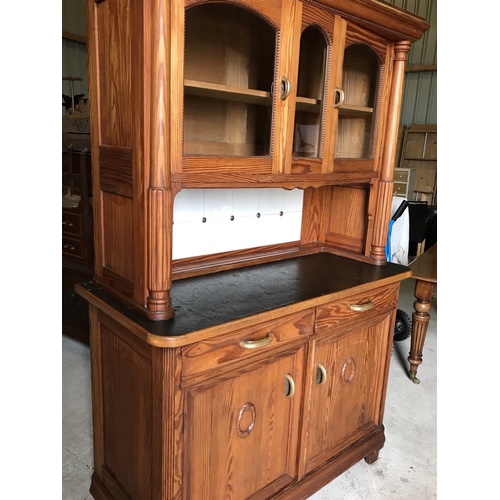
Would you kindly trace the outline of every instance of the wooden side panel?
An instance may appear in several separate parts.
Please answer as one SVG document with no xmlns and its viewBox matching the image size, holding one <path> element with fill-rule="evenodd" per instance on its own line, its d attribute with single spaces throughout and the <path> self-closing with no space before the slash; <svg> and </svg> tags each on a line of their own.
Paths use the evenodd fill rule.
<svg viewBox="0 0 500 500">
<path fill-rule="evenodd" d="M 103 254 L 103 266 L 116 274 L 130 281 L 133 279 L 134 249 L 134 241 L 130 222 L 133 216 L 133 204 L 131 199 L 126 197 L 110 193 L 102 192 L 103 228 L 104 237 Z"/>
<path fill-rule="evenodd" d="M 367 211 L 368 203 L 369 189 L 361 187 L 350 187 L 336 186 L 332 188 L 333 193 L 329 207 L 329 224 L 327 229 L 326 244 L 330 246 L 344 250 L 351 251 L 355 253 L 362 253 L 366 236 L 368 217 Z"/>
<path fill-rule="evenodd" d="M 322 187 L 320 188 L 309 188 L 304 191 L 301 231 L 301 244 L 318 243 L 324 243 L 325 239 L 325 221 L 324 216 L 325 212 L 324 207 L 328 205 L 329 198 L 331 197 L 332 187 Z"/>
<path fill-rule="evenodd" d="M 151 498 L 151 468 L 152 400 L 152 380 L 151 353 L 145 344 L 134 343 L 130 334 L 101 315 L 100 332 L 100 345 L 102 362 L 99 368 L 101 373 L 102 419 L 103 482 L 110 491 L 119 490 L 121 498 L 125 492 L 130 498 Z"/>
<path fill-rule="evenodd" d="M 94 498 L 133 499 L 155 500 L 180 499 L 182 479 L 182 394 L 174 380 L 180 381 L 180 351 L 176 349 L 165 349 L 153 348 L 94 306 L 90 306 L 93 416 L 94 442 L 94 473 L 92 479 L 91 492 Z"/>
<path fill-rule="evenodd" d="M 131 148 L 122 148 L 100 147 L 100 184 L 103 191 L 119 194 L 129 197 L 133 196 L 132 152 Z"/>
<path fill-rule="evenodd" d="M 97 60 L 100 120 L 100 144 L 111 145 L 121 147 L 130 147 L 132 143 L 132 131 L 130 125 L 132 120 L 130 103 L 131 97 L 131 74 L 133 67 L 131 63 L 130 26 L 130 2 L 117 0 L 107 0 L 99 4 L 96 10 L 96 16 Z"/>
<path fill-rule="evenodd" d="M 149 2 L 107 0 L 99 2 L 87 2 L 87 10 L 89 69 L 89 87 L 93 172 L 95 239 L 95 277 L 111 291 L 143 304 L 145 300 L 143 288 L 144 272 L 140 265 L 144 260 L 144 191 L 142 179 L 144 175 L 144 115 L 146 104 L 144 96 L 144 74 L 147 70 L 144 53 L 144 13 Z"/>
</svg>

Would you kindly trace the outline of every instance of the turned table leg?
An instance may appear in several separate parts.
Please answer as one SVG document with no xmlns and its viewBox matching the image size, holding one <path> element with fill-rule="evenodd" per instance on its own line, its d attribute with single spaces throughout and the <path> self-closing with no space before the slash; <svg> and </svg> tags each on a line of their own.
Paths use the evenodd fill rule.
<svg viewBox="0 0 500 500">
<path fill-rule="evenodd" d="M 429 312 L 431 308 L 431 300 L 433 289 L 433 283 L 425 281 L 416 280 L 415 290 L 414 294 L 417 300 L 413 303 L 415 311 L 412 316 L 412 328 L 410 352 L 408 358 L 410 366 L 410 370 L 409 374 L 410 378 L 414 383 L 419 384 L 420 380 L 416 377 L 418 367 L 422 362 L 422 353 L 430 317 Z"/>
</svg>

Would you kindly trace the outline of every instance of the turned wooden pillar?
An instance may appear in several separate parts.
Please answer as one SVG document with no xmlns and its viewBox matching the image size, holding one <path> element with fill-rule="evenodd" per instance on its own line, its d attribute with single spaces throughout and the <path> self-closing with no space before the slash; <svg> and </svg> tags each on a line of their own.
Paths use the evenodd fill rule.
<svg viewBox="0 0 500 500">
<path fill-rule="evenodd" d="M 168 319 L 175 313 L 170 300 L 172 247 L 173 199 L 171 184 L 171 143 L 170 136 L 171 126 L 170 119 L 172 107 L 171 94 L 171 66 L 170 45 L 172 18 L 169 3 L 158 0 L 152 0 L 151 5 L 154 22 L 151 26 L 151 63 L 150 142 L 151 146 L 150 161 L 149 186 L 147 192 L 147 284 L 148 294 L 146 304 L 148 315 L 151 319 Z"/>
<path fill-rule="evenodd" d="M 411 45 L 410 41 L 403 41 L 396 44 L 394 48 L 395 53 L 393 65 L 392 80 L 388 116 L 384 138 L 382 157 L 380 168 L 380 175 L 378 184 L 376 209 L 374 221 L 374 234 L 370 252 L 370 256 L 378 265 L 386 262 L 385 252 L 392 201 L 394 168 L 396 159 L 398 130 L 399 126 L 406 58 Z"/>
<path fill-rule="evenodd" d="M 412 316 L 412 327 L 410 352 L 407 359 L 410 366 L 410 379 L 417 384 L 421 382 L 416 376 L 419 365 L 423 363 L 423 348 L 430 319 L 431 300 L 435 284 L 432 282 L 416 280 L 415 293 L 416 300 L 413 305 L 415 310 Z"/>
</svg>

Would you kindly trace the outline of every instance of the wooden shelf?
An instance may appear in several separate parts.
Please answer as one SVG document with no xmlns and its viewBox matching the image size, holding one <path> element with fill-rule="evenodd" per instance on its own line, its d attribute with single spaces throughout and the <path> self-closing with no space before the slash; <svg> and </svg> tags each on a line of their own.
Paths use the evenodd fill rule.
<svg viewBox="0 0 500 500">
<path fill-rule="evenodd" d="M 270 92 L 256 90 L 229 86 L 220 84 L 184 79 L 184 88 L 185 94 L 205 97 L 230 101 L 242 102 L 250 104 L 265 105 L 272 105 L 272 97 Z"/>
<path fill-rule="evenodd" d="M 363 116 L 372 115 L 374 111 L 374 108 L 370 107 L 357 106 L 353 105 L 343 104 L 339 109 L 340 115 L 349 116 L 358 116 L 356 115 Z"/>
<path fill-rule="evenodd" d="M 236 87 L 213 83 L 186 79 L 184 83 L 185 94 L 206 97 L 231 101 L 243 102 L 251 104 L 268 105 L 272 105 L 272 96 L 270 92 Z M 297 110 L 302 111 L 317 113 L 321 112 L 321 101 L 317 99 L 305 97 L 297 97 Z"/>
<path fill-rule="evenodd" d="M 296 101 L 296 111 L 302 111 L 314 113 L 321 113 L 321 100 L 315 99 L 314 98 L 300 97 L 297 96 Z"/>
</svg>

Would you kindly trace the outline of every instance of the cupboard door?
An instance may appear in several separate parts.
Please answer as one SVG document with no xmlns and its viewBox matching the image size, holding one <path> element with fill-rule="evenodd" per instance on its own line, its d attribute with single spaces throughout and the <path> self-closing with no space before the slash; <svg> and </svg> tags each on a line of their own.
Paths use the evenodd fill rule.
<svg viewBox="0 0 500 500">
<path fill-rule="evenodd" d="M 346 43 L 343 57 L 342 78 L 336 90 L 336 99 L 335 106 L 338 110 L 337 132 L 335 154 L 335 170 L 342 169 L 342 160 L 350 160 L 350 170 L 356 170 L 363 167 L 373 169 L 377 148 L 377 138 L 382 104 L 384 81 L 384 73 L 388 42 L 348 22 L 346 37 Z"/>
<path fill-rule="evenodd" d="M 277 16 L 274 12 L 259 12 L 234 3 L 216 2 L 199 4 L 185 10 L 184 95 L 184 156 L 269 157 L 271 153 L 273 113 L 273 84 L 275 77 L 275 55 L 277 40 L 277 29 L 271 20 Z"/>
<path fill-rule="evenodd" d="M 364 435 L 374 430 L 381 424 L 384 392 L 384 381 L 387 375 L 390 341 L 389 331 L 392 316 L 388 315 L 372 324 L 353 331 L 335 334 L 316 341 L 314 350 L 312 370 L 309 375 L 309 406 L 305 468 L 308 472 L 349 446 Z"/>
<path fill-rule="evenodd" d="M 310 158 L 319 159 L 324 156 L 324 140 L 326 115 L 327 82 L 332 54 L 334 15 L 314 6 L 304 4 L 302 14 L 298 71 L 296 90 L 296 100 L 292 154 L 292 158 Z M 310 170 L 314 169 L 314 163 L 310 163 Z"/>
<path fill-rule="evenodd" d="M 184 488 L 184 497 L 197 500 L 263 498 L 268 498 L 296 478 L 296 461 L 298 426 L 298 415 L 302 393 L 302 369 L 304 357 L 302 347 L 294 352 L 275 356 L 272 361 L 232 373 L 209 382 L 186 389 L 185 440 L 187 481 Z"/>
</svg>

